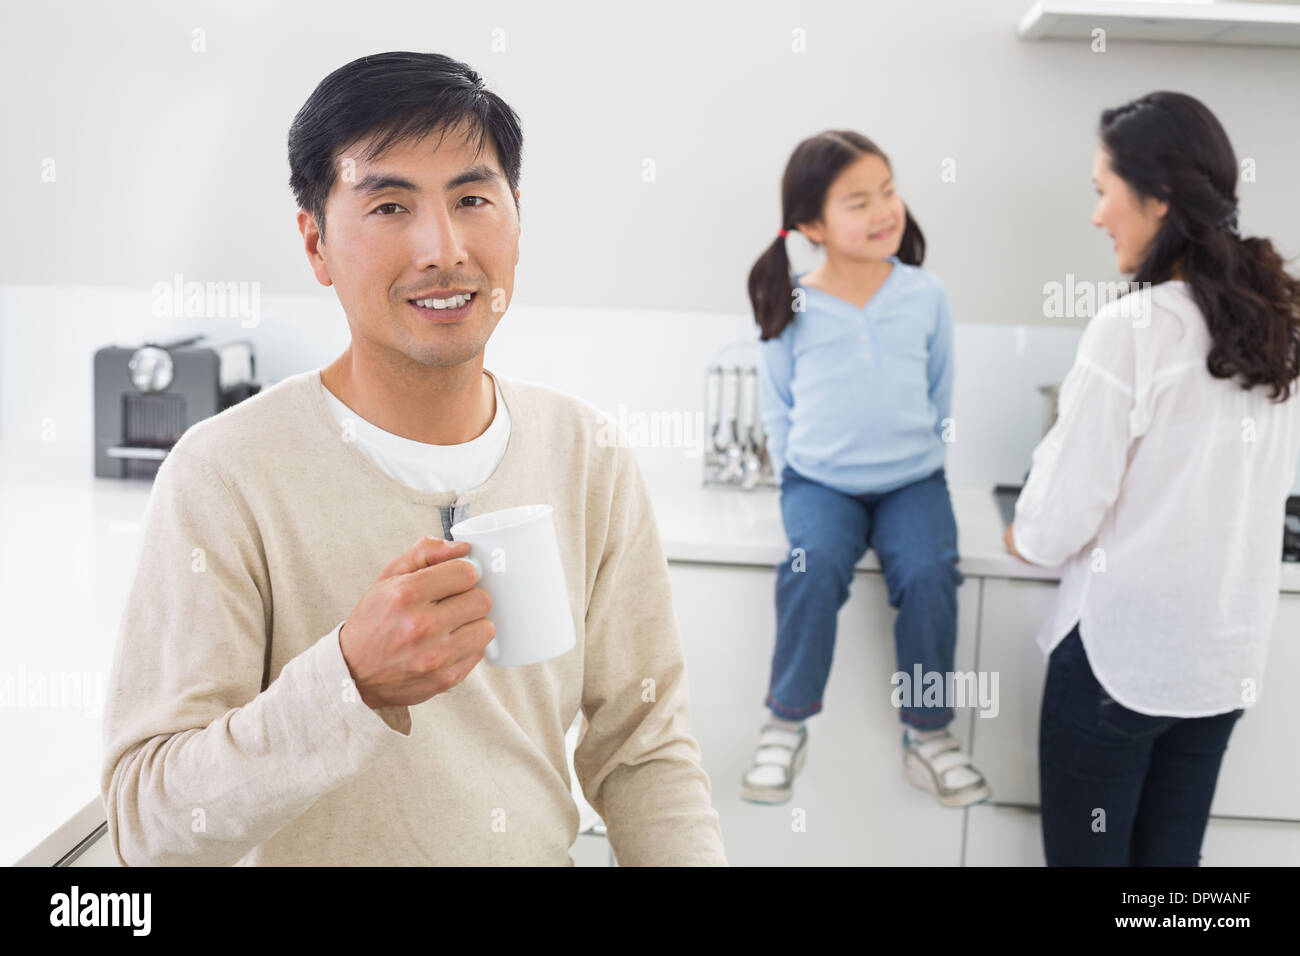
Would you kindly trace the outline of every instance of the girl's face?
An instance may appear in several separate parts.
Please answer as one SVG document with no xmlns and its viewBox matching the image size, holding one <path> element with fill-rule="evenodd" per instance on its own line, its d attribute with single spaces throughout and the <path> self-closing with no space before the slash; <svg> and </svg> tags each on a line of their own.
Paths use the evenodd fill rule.
<svg viewBox="0 0 1300 956">
<path fill-rule="evenodd" d="M 1129 185 L 1112 170 L 1108 154 L 1103 146 L 1098 146 L 1093 159 L 1092 177 L 1099 196 L 1092 218 L 1093 225 L 1105 228 L 1113 241 L 1118 271 L 1131 275 L 1140 268 L 1168 210 L 1168 201 L 1147 197 L 1139 198 Z"/>
<path fill-rule="evenodd" d="M 850 259 L 883 259 L 897 253 L 901 243 L 906 216 L 903 201 L 895 190 L 890 169 L 880 155 L 868 154 L 846 167 L 833 182 L 827 194 L 821 217 L 816 223 L 799 225 L 800 231 L 814 243 L 824 244 L 828 254 Z"/>
</svg>

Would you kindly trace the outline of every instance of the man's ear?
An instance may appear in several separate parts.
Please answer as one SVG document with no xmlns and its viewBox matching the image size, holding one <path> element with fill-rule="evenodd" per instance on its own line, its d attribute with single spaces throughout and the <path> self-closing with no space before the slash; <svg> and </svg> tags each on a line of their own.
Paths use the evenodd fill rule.
<svg viewBox="0 0 1300 956">
<path fill-rule="evenodd" d="M 319 230 L 314 216 L 306 210 L 300 208 L 297 215 L 297 223 L 303 238 L 305 250 L 310 265 L 319 283 L 325 286 L 333 285 L 321 248 L 324 242 Z"/>
</svg>

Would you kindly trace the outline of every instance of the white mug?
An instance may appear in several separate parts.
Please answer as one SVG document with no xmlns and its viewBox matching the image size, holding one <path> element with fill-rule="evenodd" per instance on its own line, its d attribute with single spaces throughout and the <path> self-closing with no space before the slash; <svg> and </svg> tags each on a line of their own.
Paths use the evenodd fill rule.
<svg viewBox="0 0 1300 956">
<path fill-rule="evenodd" d="M 551 505 L 523 505 L 470 517 L 451 526 L 450 539 L 470 543 L 470 553 L 461 559 L 473 564 L 479 574 L 477 585 L 485 590 L 493 602 L 487 618 L 495 624 L 495 638 L 486 646 L 485 661 L 496 666 L 524 665 L 543 661 L 562 654 L 575 646 L 576 636 Z"/>
</svg>

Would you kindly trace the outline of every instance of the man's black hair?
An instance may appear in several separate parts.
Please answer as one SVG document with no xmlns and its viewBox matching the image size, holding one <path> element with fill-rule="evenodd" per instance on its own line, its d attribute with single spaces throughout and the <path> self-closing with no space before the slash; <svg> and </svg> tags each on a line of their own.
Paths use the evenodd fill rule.
<svg viewBox="0 0 1300 956">
<path fill-rule="evenodd" d="M 438 145 L 450 131 L 465 128 L 476 150 L 482 151 L 486 136 L 490 136 L 513 198 L 518 185 L 522 154 L 522 133 L 518 116 L 500 97 L 485 88 L 479 75 L 469 65 L 438 53 L 390 52 L 361 57 L 332 72 L 319 84 L 295 116 L 288 134 L 289 184 L 299 206 L 312 214 L 324 239 L 326 201 L 336 180 L 339 152 L 365 138 L 372 138 L 358 161 L 371 162 L 397 142 L 420 139 L 439 129 Z"/>
</svg>

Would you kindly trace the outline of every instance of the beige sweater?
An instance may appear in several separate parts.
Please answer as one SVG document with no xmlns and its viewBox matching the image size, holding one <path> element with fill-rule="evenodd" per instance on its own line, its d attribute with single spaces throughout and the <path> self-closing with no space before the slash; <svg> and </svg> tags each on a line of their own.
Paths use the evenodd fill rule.
<svg viewBox="0 0 1300 956">
<path fill-rule="evenodd" d="M 570 789 L 564 735 L 581 708 L 589 724 L 574 757 L 582 793 L 603 818 L 619 865 L 726 865 L 719 821 L 689 723 L 688 686 L 665 560 L 648 493 L 632 450 L 607 441 L 597 408 L 548 387 L 497 376 L 513 424 L 505 457 L 487 482 L 468 492 L 429 493 L 399 484 L 344 437 L 323 400 L 319 369 L 292 376 L 187 431 L 161 465 L 148 503 L 140 560 L 121 623 L 105 713 L 102 786 L 112 847 L 125 865 L 569 865 L 579 817 Z M 338 628 L 384 567 L 424 534 L 442 538 L 454 519 L 532 502 L 552 504 L 578 637 L 575 649 L 548 662 L 512 668 L 480 663 L 461 684 L 416 706 L 373 710 L 358 698 L 338 642 Z"/>
</svg>

